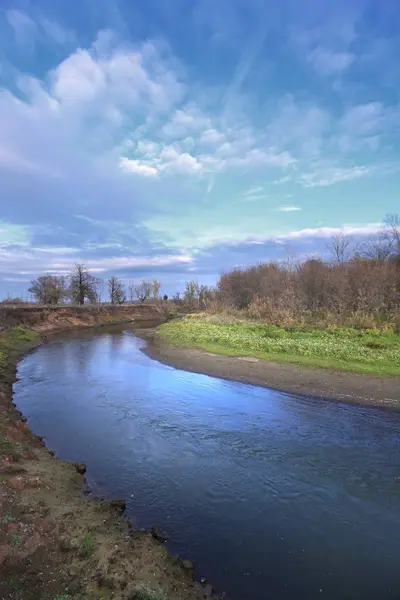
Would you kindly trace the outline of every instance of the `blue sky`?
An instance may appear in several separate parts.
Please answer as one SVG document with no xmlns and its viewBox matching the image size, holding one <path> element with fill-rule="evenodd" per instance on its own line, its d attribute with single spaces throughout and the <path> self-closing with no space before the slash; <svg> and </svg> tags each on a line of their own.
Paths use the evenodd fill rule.
<svg viewBox="0 0 400 600">
<path fill-rule="evenodd" d="M 25 292 L 31 279 L 43 272 L 67 274 L 75 262 L 84 261 L 98 277 L 116 274 L 127 280 L 158 277 L 167 294 L 182 288 L 188 278 L 211 284 L 223 269 L 270 259 L 283 259 L 289 254 L 300 258 L 324 251 L 327 238 L 341 229 L 355 239 L 376 232 L 386 212 L 399 212 L 400 166 L 400 72 L 398 61 L 400 46 L 400 4 L 395 0 L 279 0 L 79 0 L 2 0 L 0 17 L 0 296 Z"/>
</svg>

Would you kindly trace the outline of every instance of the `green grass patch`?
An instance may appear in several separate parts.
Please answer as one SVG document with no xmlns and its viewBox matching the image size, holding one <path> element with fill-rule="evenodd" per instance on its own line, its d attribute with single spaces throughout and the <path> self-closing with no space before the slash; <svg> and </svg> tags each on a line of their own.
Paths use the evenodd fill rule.
<svg viewBox="0 0 400 600">
<path fill-rule="evenodd" d="M 0 437 L 0 455 L 2 454 L 6 454 L 12 450 L 15 446 L 13 443 L 5 439 Z"/>
<path fill-rule="evenodd" d="M 22 544 L 22 542 L 21 538 L 17 535 L 13 535 L 11 538 L 12 546 L 15 547 L 16 547 Z"/>
<path fill-rule="evenodd" d="M 0 377 L 6 376 L 8 367 L 8 363 L 10 354 L 17 351 L 22 346 L 30 343 L 36 340 L 40 337 L 38 333 L 23 327 L 18 326 L 11 329 L 0 332 Z"/>
<path fill-rule="evenodd" d="M 400 376 L 400 335 L 393 332 L 381 332 L 377 330 L 358 330 L 350 328 L 303 329 L 299 328 L 284 329 L 273 325 L 243 321 L 226 321 L 214 316 L 209 316 L 198 319 L 185 319 L 164 323 L 159 329 L 159 335 L 162 340 L 181 347 L 197 347 L 211 352 L 235 356 L 252 356 L 272 361 L 292 363 L 381 376 Z"/>
<path fill-rule="evenodd" d="M 7 513 L 3 518 L 1 522 L 2 522 L 2 524 L 6 525 L 10 523 L 15 521 L 16 519 L 11 514 Z"/>
<path fill-rule="evenodd" d="M 80 546 L 81 553 L 86 556 L 90 556 L 93 553 L 95 545 L 95 541 L 94 536 L 90 533 L 84 536 L 81 541 Z"/>
</svg>

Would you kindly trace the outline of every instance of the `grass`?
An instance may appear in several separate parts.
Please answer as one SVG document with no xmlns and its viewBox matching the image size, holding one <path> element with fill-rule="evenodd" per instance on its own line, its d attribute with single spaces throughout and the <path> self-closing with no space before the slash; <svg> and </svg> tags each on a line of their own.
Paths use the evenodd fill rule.
<svg viewBox="0 0 400 600">
<path fill-rule="evenodd" d="M 14 448 L 15 446 L 13 443 L 5 439 L 0 437 L 0 455 L 2 454 L 6 454 Z"/>
<path fill-rule="evenodd" d="M 22 542 L 21 538 L 17 535 L 13 535 L 11 539 L 12 543 L 12 546 L 15 547 L 21 545 Z"/>
<path fill-rule="evenodd" d="M 234 320 L 223 320 L 215 316 L 205 316 L 201 318 L 188 318 L 163 324 L 159 329 L 159 335 L 162 340 L 181 347 L 193 347 L 216 353 L 232 356 L 251 356 L 272 361 L 293 363 L 358 373 L 363 373 L 380 376 L 400 376 L 400 335 L 391 331 L 383 332 L 376 330 L 362 330 L 340 327 L 329 327 L 325 329 L 308 329 L 296 328 L 284 329 L 273 325 Z"/>
<path fill-rule="evenodd" d="M 7 514 L 3 517 L 2 522 L 2 524 L 6 525 L 16 520 L 11 514 Z"/>
<path fill-rule="evenodd" d="M 0 332 L 0 378 L 7 376 L 8 362 L 10 353 L 17 351 L 22 345 L 32 342 L 40 337 L 39 334 L 23 327 L 18 326 L 11 329 Z"/>
<path fill-rule="evenodd" d="M 80 545 L 80 549 L 83 555 L 88 556 L 89 556 L 93 553 L 95 544 L 94 536 L 90 533 L 84 536 L 81 541 Z"/>
</svg>

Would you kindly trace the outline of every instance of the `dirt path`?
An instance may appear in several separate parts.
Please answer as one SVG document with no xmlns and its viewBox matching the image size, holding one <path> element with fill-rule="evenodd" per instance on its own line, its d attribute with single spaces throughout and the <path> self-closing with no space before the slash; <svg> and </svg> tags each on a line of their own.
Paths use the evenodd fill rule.
<svg viewBox="0 0 400 600">
<path fill-rule="evenodd" d="M 85 466 L 72 464 L 58 459 L 46 449 L 44 441 L 32 434 L 20 413 L 13 406 L 11 399 L 17 353 L 13 354 L 11 371 L 0 382 L 0 600 L 199 600 L 203 598 L 216 598 L 211 587 L 194 582 L 194 568 L 190 560 L 181 560 L 168 554 L 157 530 L 150 532 L 135 529 L 123 516 L 125 504 L 123 500 L 109 502 L 89 498 L 83 494 Z"/>
<path fill-rule="evenodd" d="M 151 357 L 163 363 L 185 370 L 230 380 L 239 381 L 279 390 L 289 393 L 307 395 L 334 400 L 364 404 L 394 409 L 400 409 L 400 378 L 382 378 L 334 371 L 326 369 L 318 369 L 295 365 L 271 362 L 256 358 L 240 357 L 231 357 L 207 352 L 202 350 L 181 348 L 165 344 L 159 341 L 155 330 L 141 333 L 149 343 L 145 352 Z"/>
</svg>

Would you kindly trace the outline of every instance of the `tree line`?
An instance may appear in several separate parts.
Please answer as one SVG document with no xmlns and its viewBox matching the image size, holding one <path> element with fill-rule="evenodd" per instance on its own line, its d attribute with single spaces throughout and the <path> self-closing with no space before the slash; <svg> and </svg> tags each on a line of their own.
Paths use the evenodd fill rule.
<svg viewBox="0 0 400 600">
<path fill-rule="evenodd" d="M 110 302 L 114 304 L 122 304 L 127 301 L 127 295 L 124 283 L 118 276 L 112 276 L 106 281 L 91 274 L 84 264 L 76 264 L 69 276 L 59 276 L 48 274 L 42 275 L 32 281 L 28 290 L 34 297 L 37 302 L 48 305 L 57 305 L 69 302 L 80 305 L 88 303 L 97 303 L 102 301 L 105 288 L 107 286 Z M 151 298 L 159 299 L 160 283 L 157 279 L 151 282 L 143 281 L 137 285 L 130 283 L 128 290 L 130 301 L 138 300 L 143 302 Z"/>
<path fill-rule="evenodd" d="M 237 268 L 222 274 L 217 284 L 214 302 L 214 310 L 237 310 L 252 318 L 258 318 L 281 325 L 291 325 L 305 322 L 366 327 L 373 327 L 388 323 L 400 328 L 400 219 L 396 214 L 385 217 L 384 225 L 377 235 L 371 236 L 354 246 L 351 238 L 343 234 L 335 235 L 327 244 L 328 260 L 313 257 L 301 262 L 291 258 L 283 262 L 268 262 L 245 268 Z"/>
<path fill-rule="evenodd" d="M 163 299 L 164 303 L 169 300 L 167 293 L 160 297 L 161 282 L 156 279 L 149 281 L 144 280 L 137 284 L 131 281 L 126 287 L 118 276 L 112 276 L 106 281 L 91 274 L 83 264 L 76 264 L 69 276 L 59 276 L 48 274 L 42 275 L 32 281 L 28 290 L 34 297 L 37 302 L 48 305 L 57 305 L 65 303 L 71 303 L 81 305 L 88 303 L 98 303 L 102 301 L 105 289 L 107 287 L 110 303 L 115 304 L 138 301 L 142 303 L 149 300 L 156 301 Z M 183 293 L 177 292 L 171 300 L 177 305 L 191 309 L 198 308 L 206 308 L 214 297 L 214 289 L 208 286 L 201 285 L 196 281 L 188 281 Z"/>
<path fill-rule="evenodd" d="M 111 304 L 120 304 L 137 301 L 142 302 L 160 300 L 166 302 L 170 300 L 178 305 L 189 309 L 206 308 L 214 298 L 214 289 L 209 286 L 199 284 L 198 281 L 187 281 L 183 293 L 178 292 L 170 299 L 167 294 L 160 296 L 161 284 L 156 278 L 151 281 L 142 281 L 136 284 L 132 281 L 125 285 L 121 279 L 114 275 L 107 280 L 92 275 L 84 264 L 76 264 L 71 273 L 67 276 L 49 275 L 51 274 L 41 275 L 32 281 L 28 290 L 37 302 L 54 306 L 67 303 L 78 304 L 97 303 L 102 302 L 106 287 Z M 18 301 L 18 297 L 12 301 Z"/>
</svg>

